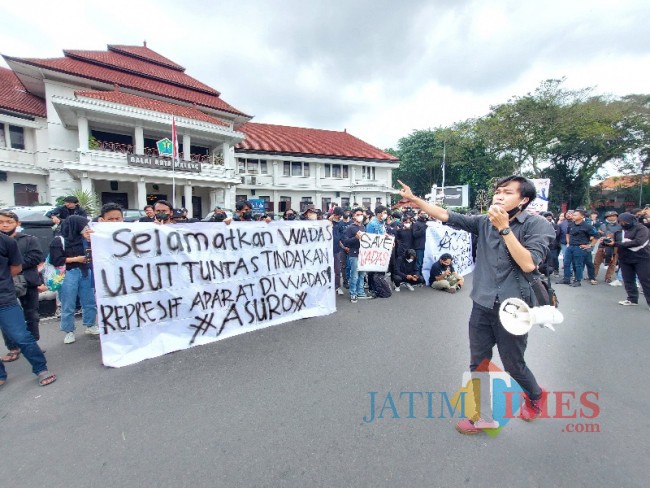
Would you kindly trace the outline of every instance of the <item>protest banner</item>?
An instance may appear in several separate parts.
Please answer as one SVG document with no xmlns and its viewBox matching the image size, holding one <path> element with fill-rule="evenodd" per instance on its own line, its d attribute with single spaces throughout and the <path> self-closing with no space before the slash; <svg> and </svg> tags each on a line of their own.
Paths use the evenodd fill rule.
<svg viewBox="0 0 650 488">
<path fill-rule="evenodd" d="M 358 270 L 368 272 L 387 272 L 395 240 L 393 236 L 386 234 L 382 235 L 378 234 L 372 234 L 361 232 L 360 241 L 360 245 L 358 261 Z"/>
<path fill-rule="evenodd" d="M 205 344 L 250 331 L 291 321 L 335 312 L 332 233 L 332 226 L 328 221 L 280 222 L 263 222 L 203 223 L 160 225 L 149 223 L 100 223 L 93 226 L 92 244 L 98 315 L 103 362 L 106 366 L 120 367 L 193 346 Z"/>
<path fill-rule="evenodd" d="M 550 179 L 531 179 L 536 189 L 537 193 L 537 198 L 535 199 L 528 205 L 527 210 L 531 211 L 540 212 L 546 212 L 548 209 L 550 186 Z"/>
<path fill-rule="evenodd" d="M 463 276 L 473 271 L 474 267 L 474 263 L 472 257 L 472 244 L 471 235 L 466 231 L 454 229 L 439 222 L 429 222 L 427 225 L 427 230 L 423 263 L 423 276 L 428 285 L 431 268 L 434 262 L 438 261 L 441 255 L 445 253 L 451 254 L 453 258 L 452 263 L 457 273 Z"/>
</svg>

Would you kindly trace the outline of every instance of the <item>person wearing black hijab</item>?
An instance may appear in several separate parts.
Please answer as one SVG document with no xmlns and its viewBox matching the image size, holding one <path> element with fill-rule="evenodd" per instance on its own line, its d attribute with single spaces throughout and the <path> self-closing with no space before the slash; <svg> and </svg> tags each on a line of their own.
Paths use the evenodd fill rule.
<svg viewBox="0 0 650 488">
<path fill-rule="evenodd" d="M 629 306 L 638 305 L 639 295 L 637 283 L 637 277 L 645 295 L 646 301 L 650 310 L 650 231 L 646 226 L 639 222 L 633 214 L 626 212 L 619 215 L 618 221 L 623 228 L 623 236 L 621 241 L 614 243 L 618 249 L 618 255 L 625 288 L 627 295 L 627 300 L 618 301 L 620 305 Z"/>
<path fill-rule="evenodd" d="M 96 322 L 97 310 L 93 282 L 88 222 L 87 218 L 79 216 L 71 216 L 64 220 L 61 229 L 61 235 L 53 240 L 50 245 L 50 263 L 54 266 L 66 266 L 66 273 L 59 292 L 59 297 L 61 304 L 61 329 L 65 334 L 64 343 L 69 344 L 75 342 L 75 312 L 78 298 L 82 309 L 82 322 L 85 327 L 85 333 L 91 335 L 98 335 L 99 331 Z"/>
</svg>

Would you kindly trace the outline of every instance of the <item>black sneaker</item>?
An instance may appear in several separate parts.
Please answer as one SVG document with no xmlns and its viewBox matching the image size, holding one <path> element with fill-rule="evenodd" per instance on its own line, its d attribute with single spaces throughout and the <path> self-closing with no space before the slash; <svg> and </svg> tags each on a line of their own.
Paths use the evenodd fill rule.
<svg viewBox="0 0 650 488">
<path fill-rule="evenodd" d="M 580 281 L 576 281 L 574 282 L 569 286 L 574 287 L 581 287 L 581 283 Z"/>
</svg>

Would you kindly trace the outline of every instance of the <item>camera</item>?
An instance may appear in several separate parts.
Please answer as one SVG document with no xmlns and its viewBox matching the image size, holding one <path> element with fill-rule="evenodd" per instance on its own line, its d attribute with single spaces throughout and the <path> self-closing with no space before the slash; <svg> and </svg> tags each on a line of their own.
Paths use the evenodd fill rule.
<svg viewBox="0 0 650 488">
<path fill-rule="evenodd" d="M 212 216 L 211 221 L 216 222 L 223 222 L 226 218 L 226 214 L 224 213 L 216 213 Z"/>
<path fill-rule="evenodd" d="M 159 221 L 165 222 L 169 220 L 170 216 L 167 213 L 163 212 L 159 212 L 155 214 L 155 219 Z"/>
<path fill-rule="evenodd" d="M 613 244 L 613 239 L 609 237 L 605 238 L 602 241 L 604 244 L 609 245 Z"/>
</svg>

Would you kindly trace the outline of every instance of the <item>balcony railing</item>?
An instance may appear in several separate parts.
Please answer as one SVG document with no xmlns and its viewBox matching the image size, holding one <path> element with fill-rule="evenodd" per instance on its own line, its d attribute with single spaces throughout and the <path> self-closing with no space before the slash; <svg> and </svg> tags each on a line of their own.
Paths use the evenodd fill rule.
<svg viewBox="0 0 650 488">
<path fill-rule="evenodd" d="M 124 154 L 134 154 L 134 145 L 109 141 L 94 140 L 90 148 L 91 150 L 112 152 Z M 222 155 L 190 154 L 190 160 L 204 164 L 212 164 L 218 166 L 224 166 L 224 159 Z M 157 148 L 148 147 L 144 147 L 144 153 L 146 156 L 155 157 L 159 156 Z"/>
</svg>

